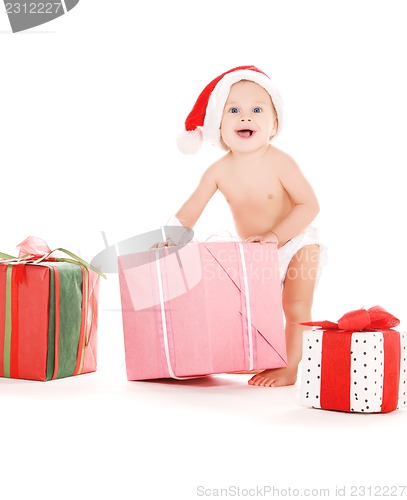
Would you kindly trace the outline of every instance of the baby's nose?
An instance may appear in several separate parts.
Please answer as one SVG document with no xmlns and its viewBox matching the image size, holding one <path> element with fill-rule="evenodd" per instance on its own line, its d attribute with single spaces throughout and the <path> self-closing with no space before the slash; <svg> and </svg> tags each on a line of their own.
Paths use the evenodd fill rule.
<svg viewBox="0 0 407 500">
<path fill-rule="evenodd" d="M 249 117 L 242 116 L 240 119 L 241 122 L 247 121 L 250 122 L 251 120 L 251 118 Z"/>
</svg>

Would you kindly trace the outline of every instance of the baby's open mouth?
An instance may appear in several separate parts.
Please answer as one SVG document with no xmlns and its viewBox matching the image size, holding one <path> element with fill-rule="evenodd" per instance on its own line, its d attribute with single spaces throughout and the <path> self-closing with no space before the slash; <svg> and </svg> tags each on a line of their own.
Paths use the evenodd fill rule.
<svg viewBox="0 0 407 500">
<path fill-rule="evenodd" d="M 249 129 L 241 129 L 236 131 L 239 136 L 243 138 L 247 138 L 251 137 L 254 133 L 254 131 Z"/>
</svg>

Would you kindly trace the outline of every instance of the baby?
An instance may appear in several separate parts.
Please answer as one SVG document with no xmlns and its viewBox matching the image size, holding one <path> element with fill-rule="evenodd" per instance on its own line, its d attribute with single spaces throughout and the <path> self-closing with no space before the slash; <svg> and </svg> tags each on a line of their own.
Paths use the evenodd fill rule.
<svg viewBox="0 0 407 500">
<path fill-rule="evenodd" d="M 205 171 L 196 189 L 175 215 L 184 227 L 193 228 L 208 202 L 218 189 L 229 203 L 239 237 L 247 242 L 273 243 L 278 245 L 281 277 L 288 363 L 285 368 L 271 369 L 256 373 L 249 381 L 250 385 L 274 387 L 295 384 L 302 350 L 302 332 L 304 328 L 298 323 L 311 320 L 311 311 L 318 270 L 321 247 L 315 229 L 309 225 L 319 212 L 318 201 L 311 186 L 293 159 L 269 143 L 280 132 L 282 121 L 282 107 L 279 95 L 270 78 L 254 66 L 240 66 L 224 73 L 210 83 L 200 95 L 185 123 L 186 130 L 177 143 L 184 153 L 196 152 L 204 138 L 224 149 L 228 152 Z"/>
</svg>

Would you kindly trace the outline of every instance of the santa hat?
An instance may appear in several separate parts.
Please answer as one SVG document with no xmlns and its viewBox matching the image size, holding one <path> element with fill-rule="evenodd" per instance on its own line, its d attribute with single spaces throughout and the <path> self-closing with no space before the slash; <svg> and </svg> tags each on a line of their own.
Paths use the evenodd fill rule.
<svg viewBox="0 0 407 500">
<path fill-rule="evenodd" d="M 199 96 L 192 110 L 189 114 L 185 122 L 185 131 L 178 137 L 178 147 L 184 153 L 189 154 L 196 153 L 199 149 L 204 139 L 224 149 L 226 147 L 221 143 L 220 128 L 224 107 L 232 85 L 242 80 L 249 80 L 261 86 L 269 93 L 277 115 L 278 123 L 275 137 L 281 129 L 282 123 L 282 103 L 280 95 L 277 89 L 267 75 L 255 66 L 239 66 L 223 73 L 208 84 Z"/>
</svg>

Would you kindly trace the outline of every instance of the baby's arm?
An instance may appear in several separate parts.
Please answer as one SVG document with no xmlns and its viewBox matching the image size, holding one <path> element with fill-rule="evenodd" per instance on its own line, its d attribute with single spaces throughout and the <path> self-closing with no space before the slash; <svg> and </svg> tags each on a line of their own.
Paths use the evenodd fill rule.
<svg viewBox="0 0 407 500">
<path fill-rule="evenodd" d="M 202 177 L 198 186 L 189 198 L 178 211 L 175 216 L 181 223 L 185 227 L 192 229 L 199 218 L 208 202 L 218 189 L 217 176 L 217 166 L 214 164 L 206 170 Z"/>
<path fill-rule="evenodd" d="M 285 218 L 272 228 L 272 232 L 278 237 L 280 246 L 299 234 L 312 222 L 319 212 L 319 205 L 315 194 L 310 184 L 303 174 L 298 166 L 293 159 L 287 156 L 280 170 L 280 182 L 290 198 L 293 208 Z"/>
<path fill-rule="evenodd" d="M 177 225 L 176 222 L 191 230 L 199 218 L 208 202 L 218 188 L 217 186 L 216 173 L 217 168 L 215 164 L 210 167 L 207 170 L 203 175 L 198 186 L 187 201 L 182 206 L 175 215 L 175 222 L 173 216 L 171 222 L 167 223 L 167 225 Z M 171 246 L 175 244 L 168 238 L 166 241 L 154 244 L 149 248 L 160 248 L 166 246 Z"/>
</svg>

